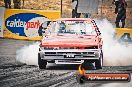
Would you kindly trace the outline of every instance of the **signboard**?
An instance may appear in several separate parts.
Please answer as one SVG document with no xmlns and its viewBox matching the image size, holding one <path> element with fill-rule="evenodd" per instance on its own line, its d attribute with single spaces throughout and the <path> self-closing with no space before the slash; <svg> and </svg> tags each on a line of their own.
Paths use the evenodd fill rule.
<svg viewBox="0 0 132 87">
<path fill-rule="evenodd" d="M 3 37 L 3 33 L 4 25 L 4 14 L 5 8 L 4 7 L 0 7 L 0 37 Z"/>
<path fill-rule="evenodd" d="M 132 42 L 132 29 L 124 28 L 117 28 L 116 31 L 116 37 L 119 41 Z"/>
<path fill-rule="evenodd" d="M 60 18 L 60 12 L 58 11 L 49 11 L 35 10 L 31 10 L 15 9 L 7 9 L 5 12 L 5 26 L 4 37 L 19 39 L 37 40 L 40 40 L 42 35 L 43 35 L 44 31 L 48 25 L 50 20 L 54 20 L 55 19 Z"/>
</svg>

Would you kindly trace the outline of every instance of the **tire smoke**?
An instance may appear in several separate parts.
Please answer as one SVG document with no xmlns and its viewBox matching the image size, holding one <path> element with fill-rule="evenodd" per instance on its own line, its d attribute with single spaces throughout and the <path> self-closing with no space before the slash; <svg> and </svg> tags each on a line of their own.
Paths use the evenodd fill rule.
<svg viewBox="0 0 132 87">
<path fill-rule="evenodd" d="M 16 61 L 19 63 L 24 63 L 28 65 L 38 65 L 38 59 L 39 45 L 41 43 L 37 42 L 32 44 L 31 45 L 22 47 L 21 49 L 16 51 Z"/>
<path fill-rule="evenodd" d="M 114 38 L 115 34 L 115 28 L 113 26 L 108 20 L 104 19 L 102 20 L 98 20 L 96 21 L 98 26 L 100 30 L 102 35 L 101 34 L 103 41 L 103 45 L 104 61 L 104 65 L 113 66 L 121 66 L 132 65 L 132 43 L 130 44 L 129 44 L 125 42 L 119 43 L 115 37 Z"/>
</svg>

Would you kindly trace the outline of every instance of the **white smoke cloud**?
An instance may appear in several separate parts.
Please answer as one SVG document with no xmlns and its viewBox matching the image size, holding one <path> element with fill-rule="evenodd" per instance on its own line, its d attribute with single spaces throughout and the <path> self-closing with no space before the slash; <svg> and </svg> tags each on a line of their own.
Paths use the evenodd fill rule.
<svg viewBox="0 0 132 87">
<path fill-rule="evenodd" d="M 22 47 L 20 50 L 17 50 L 16 55 L 16 61 L 22 63 L 24 63 L 28 65 L 38 65 L 38 59 L 39 45 L 41 43 L 37 42 L 32 44 L 31 45 Z"/>
<path fill-rule="evenodd" d="M 99 28 L 102 34 L 103 41 L 103 45 L 104 61 L 104 65 L 117 66 L 119 66 L 132 65 L 132 52 L 131 54 L 132 50 L 132 46 L 131 44 L 127 44 L 126 42 L 126 44 L 122 44 L 120 43 L 116 40 L 115 40 L 114 36 L 115 32 L 115 29 L 109 21 L 105 19 L 101 20 L 98 20 L 96 21 Z"/>
<path fill-rule="evenodd" d="M 119 66 L 132 65 L 132 45 L 128 44 L 130 45 L 123 45 L 116 41 L 113 37 L 115 33 L 115 29 L 112 25 L 107 19 L 102 19 L 104 20 L 96 20 L 98 26 L 102 34 L 103 41 L 103 45 L 104 61 L 104 65 L 115 66 Z M 16 59 L 18 62 L 25 63 L 29 65 L 37 65 L 38 59 L 37 60 L 38 55 L 37 55 L 38 53 L 39 43 L 33 43 L 35 44 L 30 44 L 32 45 L 22 47 L 20 50 L 17 50 L 16 55 Z"/>
</svg>

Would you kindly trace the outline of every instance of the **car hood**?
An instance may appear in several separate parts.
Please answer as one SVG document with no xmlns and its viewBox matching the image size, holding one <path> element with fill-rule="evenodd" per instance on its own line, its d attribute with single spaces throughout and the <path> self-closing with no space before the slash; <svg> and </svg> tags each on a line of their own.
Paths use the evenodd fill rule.
<svg viewBox="0 0 132 87">
<path fill-rule="evenodd" d="M 81 48 L 86 47 L 97 46 L 98 44 L 96 40 L 96 36 L 94 35 L 58 35 L 60 36 L 56 36 L 48 37 L 43 39 L 42 42 L 41 46 L 48 47 L 83 47 Z"/>
</svg>

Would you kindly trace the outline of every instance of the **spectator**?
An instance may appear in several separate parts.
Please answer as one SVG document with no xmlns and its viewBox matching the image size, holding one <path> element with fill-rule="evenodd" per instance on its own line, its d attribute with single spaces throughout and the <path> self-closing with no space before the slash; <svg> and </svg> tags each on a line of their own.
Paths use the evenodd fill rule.
<svg viewBox="0 0 132 87">
<path fill-rule="evenodd" d="M 21 7 L 21 0 L 13 0 L 15 10 L 16 9 L 20 9 Z"/>
<path fill-rule="evenodd" d="M 77 13 L 78 0 L 72 0 L 72 18 L 79 18 L 81 14 L 79 13 Z"/>
<path fill-rule="evenodd" d="M 126 10 L 127 4 L 125 0 L 119 0 L 119 3 L 117 7 L 118 7 L 117 15 L 116 20 L 115 24 L 116 22 L 116 27 L 119 28 L 120 28 L 119 23 L 121 20 L 122 24 L 121 28 L 124 28 L 125 24 L 126 14 Z"/>
<path fill-rule="evenodd" d="M 115 15 L 116 13 L 117 15 L 118 9 L 119 0 L 113 0 L 112 4 L 115 4 L 116 8 L 115 6 Z"/>
<path fill-rule="evenodd" d="M 5 6 L 5 8 L 11 8 L 11 0 L 4 0 Z"/>
<path fill-rule="evenodd" d="M 90 18 L 91 16 L 91 14 L 89 13 L 83 13 L 85 19 L 86 18 Z"/>
</svg>

